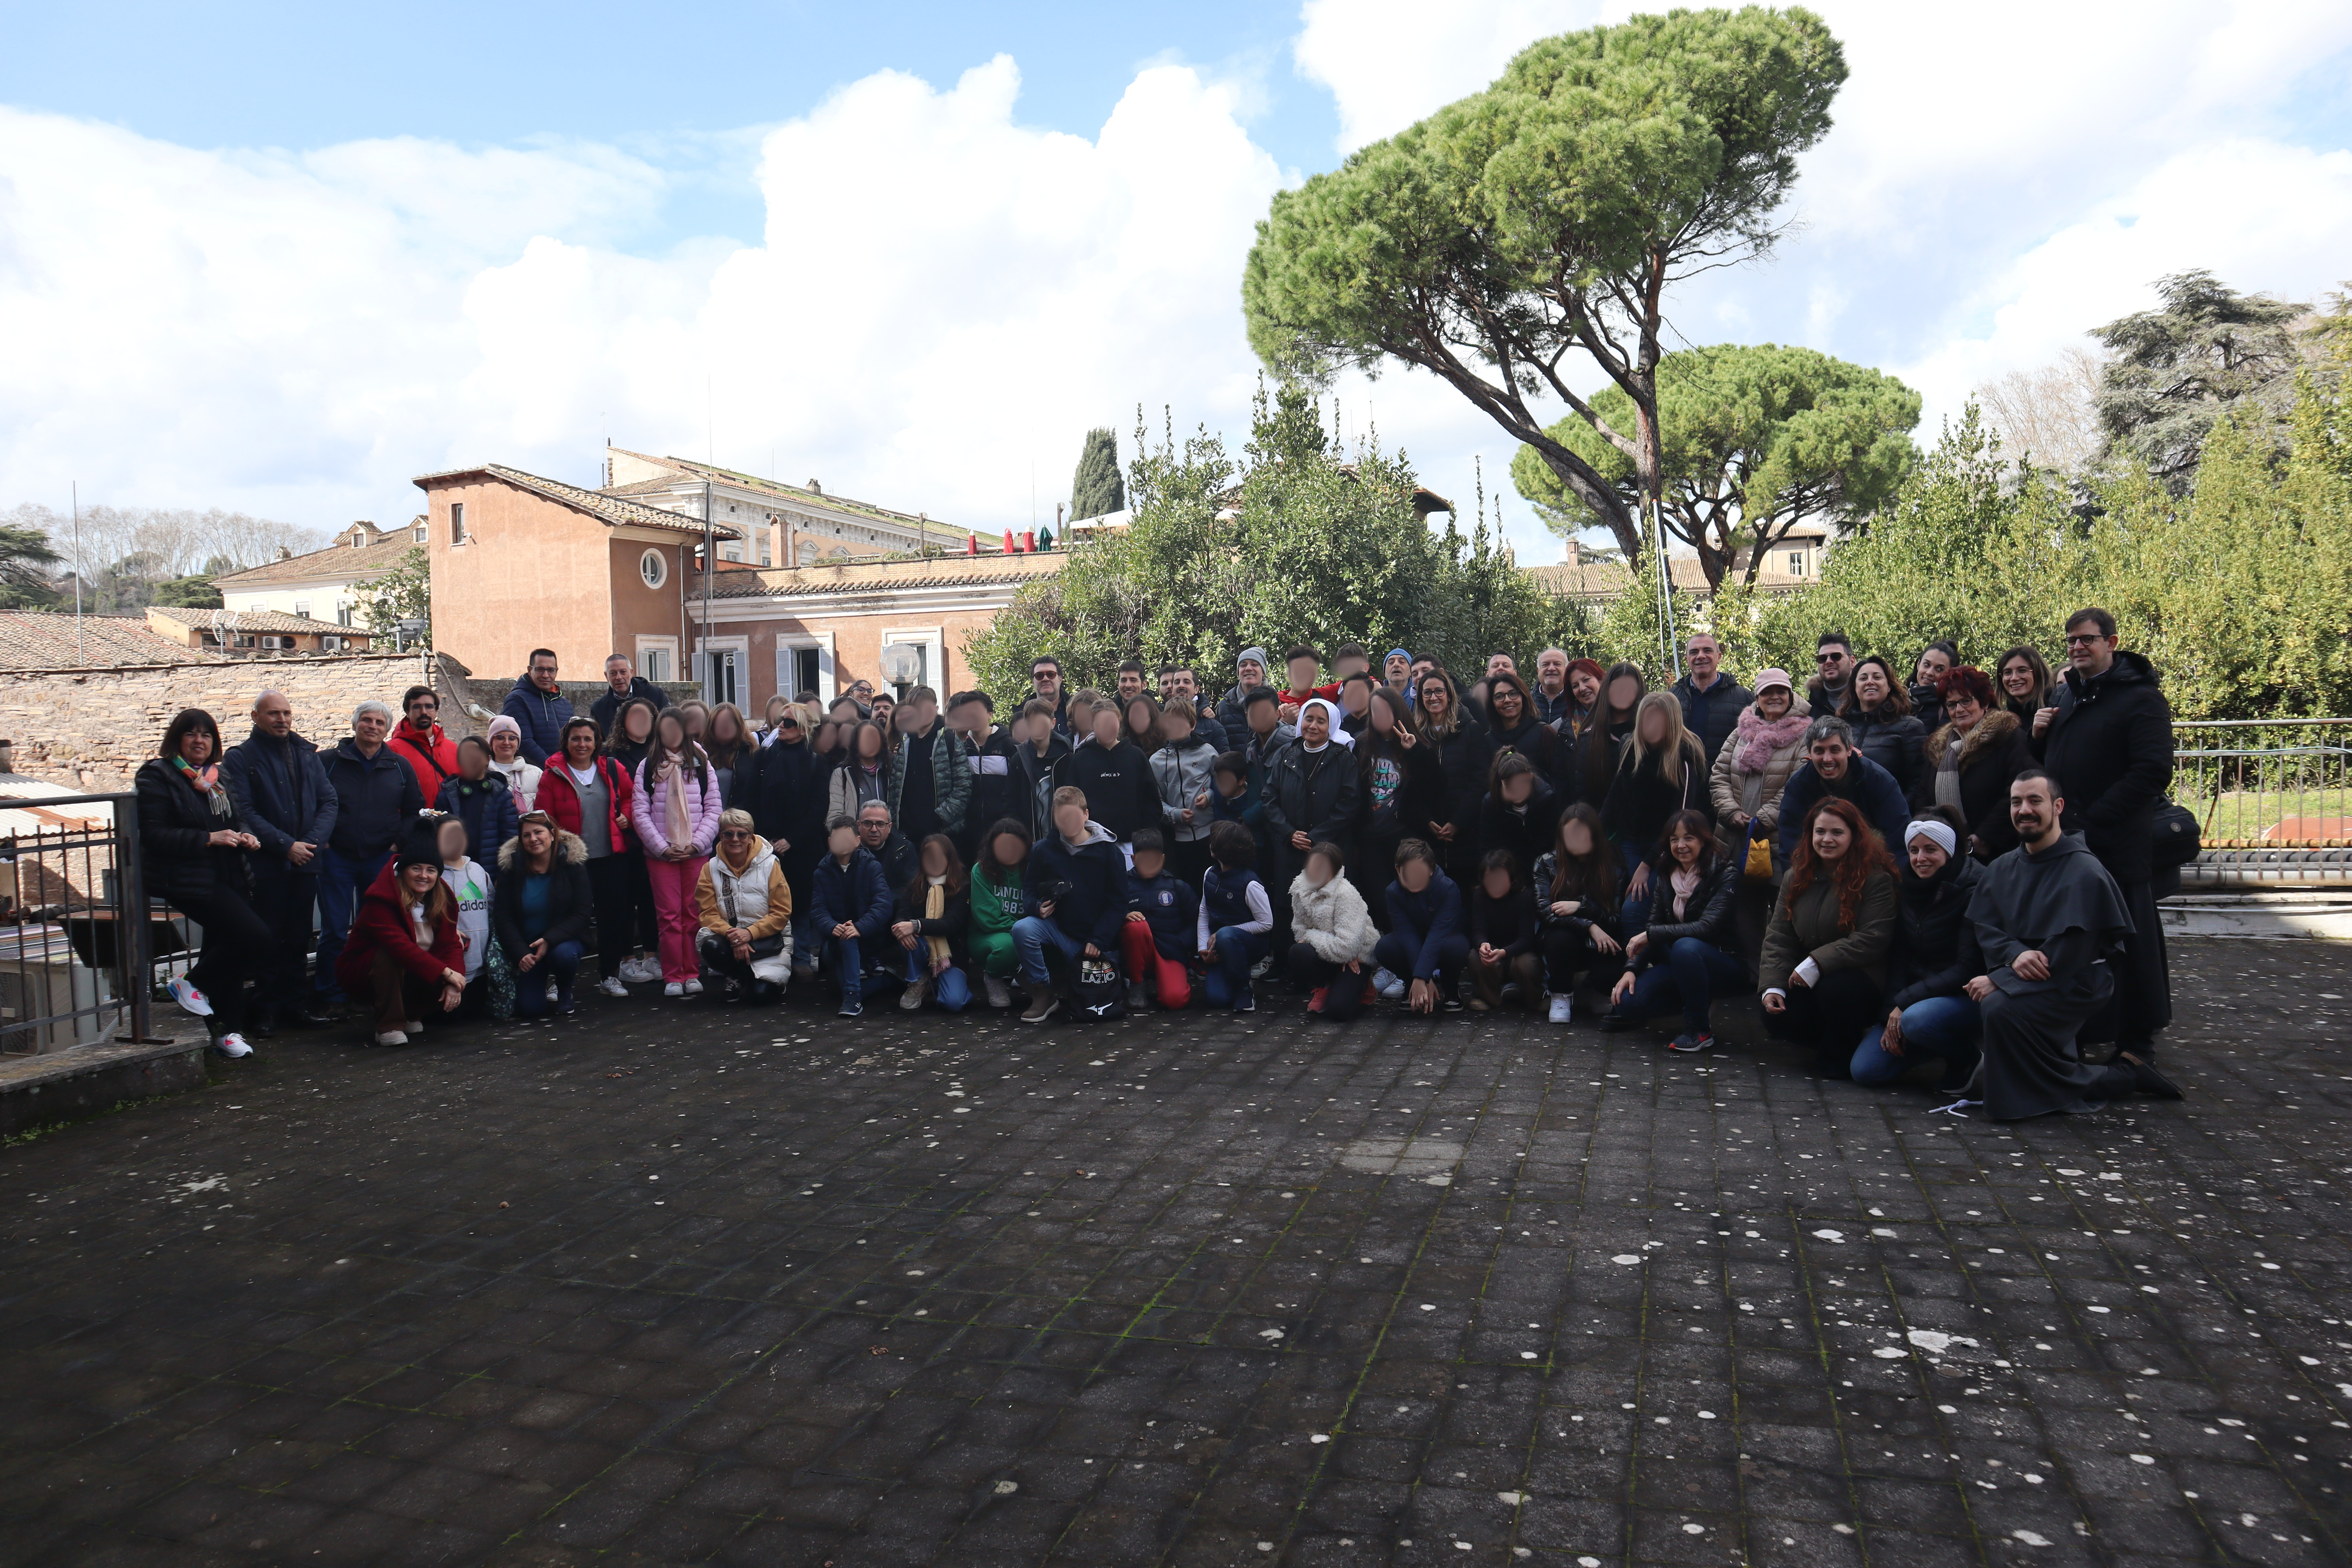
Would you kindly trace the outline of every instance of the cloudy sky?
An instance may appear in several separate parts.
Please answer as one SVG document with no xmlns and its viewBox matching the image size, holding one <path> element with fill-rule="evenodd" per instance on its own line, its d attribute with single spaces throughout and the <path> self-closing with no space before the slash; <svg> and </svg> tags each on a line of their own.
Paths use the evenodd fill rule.
<svg viewBox="0 0 2352 1568">
<path fill-rule="evenodd" d="M 1270 195 L 1487 81 L 1529 39 L 1627 13 L 1573 0 L 1309 0 L 1298 10 L 1206 0 L 1181 7 L 768 5 L 497 6 L 78 5 L 16 15 L 0 79 L 0 504 L 85 502 L 232 507 L 322 527 L 412 513 L 412 474 L 483 459 L 593 483 L 603 442 L 695 456 L 994 531 L 1065 497 L 1084 429 L 1162 416 L 1243 437 L 1255 374 L 1238 310 L 1241 263 Z M 1799 231 L 1764 264 L 1711 279 L 1670 301 L 1682 339 L 1801 342 L 1900 374 L 1927 395 L 1927 434 L 1980 382 L 2049 360 L 2092 325 L 2147 303 L 2151 279 L 2199 265 L 2242 287 L 2317 300 L 2352 270 L 2352 6 L 2326 2 L 1826 4 L 1853 74 L 1798 189 Z M 1427 378 L 1396 374 L 1343 389 L 1346 419 L 1410 450 L 1429 484 L 1468 505 L 1475 458 L 1505 485 L 1511 444 Z M 1515 496 L 1502 509 L 1524 562 L 1558 553 Z"/>
</svg>

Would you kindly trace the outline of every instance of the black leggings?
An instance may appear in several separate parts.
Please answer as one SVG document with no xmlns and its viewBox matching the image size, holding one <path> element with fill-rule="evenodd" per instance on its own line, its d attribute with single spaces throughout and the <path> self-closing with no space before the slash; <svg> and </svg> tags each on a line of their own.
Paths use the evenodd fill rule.
<svg viewBox="0 0 2352 1568">
<path fill-rule="evenodd" d="M 600 979 L 617 979 L 621 963 L 629 956 L 635 945 L 635 883 L 644 874 L 641 858 L 617 854 L 588 859 L 587 866 L 594 911 L 594 922 Z"/>
<path fill-rule="evenodd" d="M 1286 972 L 1291 984 L 1304 991 L 1328 987 L 1322 1016 L 1344 1023 L 1355 1017 L 1360 1011 L 1365 981 L 1364 973 L 1348 972 L 1344 965 L 1323 959 L 1309 943 L 1299 942 L 1288 948 Z"/>
<path fill-rule="evenodd" d="M 1563 925 L 1547 931 L 1541 940 L 1548 991 L 1556 994 L 1569 994 L 1573 992 L 1578 973 L 1607 965 L 1613 973 L 1623 966 L 1622 955 L 1604 958 L 1592 944 L 1585 930 Z"/>
<path fill-rule="evenodd" d="M 1833 1056 L 1849 1064 L 1855 1043 L 1874 1024 L 1883 1024 L 1886 1011 L 1881 988 L 1863 969 L 1842 969 L 1822 974 L 1814 985 L 1786 985 L 1786 1010 L 1779 1014 L 1764 1013 L 1766 1031 L 1774 1037 L 1813 1047 L 1826 1061 Z"/>
<path fill-rule="evenodd" d="M 187 974 L 189 981 L 209 999 L 215 1011 L 207 1021 L 213 1038 L 241 1029 L 245 1011 L 244 988 L 247 980 L 261 977 L 277 956 L 276 937 L 242 891 L 219 887 L 201 898 L 173 898 L 170 901 L 203 928 L 201 954 Z"/>
</svg>

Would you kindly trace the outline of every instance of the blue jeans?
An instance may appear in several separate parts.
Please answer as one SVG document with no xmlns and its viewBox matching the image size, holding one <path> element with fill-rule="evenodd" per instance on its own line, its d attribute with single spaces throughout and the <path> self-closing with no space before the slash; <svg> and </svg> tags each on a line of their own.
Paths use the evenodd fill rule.
<svg viewBox="0 0 2352 1568">
<path fill-rule="evenodd" d="M 550 946 L 543 959 L 529 971 L 517 971 L 513 1015 L 518 1017 L 537 1017 L 548 1008 L 545 989 L 548 979 L 555 980 L 560 1000 L 570 1000 L 577 973 L 584 955 L 583 945 L 575 940 Z"/>
<path fill-rule="evenodd" d="M 1686 937 L 1676 940 L 1661 962 L 1655 959 L 1637 976 L 1633 993 L 1612 1010 L 1622 1017 L 1643 1018 L 1664 1015 L 1679 1000 L 1686 1032 L 1707 1033 L 1709 1009 L 1717 994 L 1748 990 L 1751 981 L 1739 959 L 1700 939 Z"/>
<path fill-rule="evenodd" d="M 1966 995 L 1928 997 L 1902 1010 L 1903 1054 L 1891 1056 L 1882 1047 L 1883 1024 L 1869 1029 L 1853 1053 L 1851 1069 L 1855 1083 L 1877 1085 L 1894 1081 L 1920 1060 L 1941 1059 L 1946 1064 L 1945 1083 L 1964 1080 L 1974 1068 L 1979 1054 L 1981 1019 L 1979 1004 Z"/>
<path fill-rule="evenodd" d="M 1650 884 L 1637 896 L 1630 891 L 1631 880 L 1635 870 L 1647 863 L 1644 856 L 1625 846 L 1619 846 L 1621 877 L 1629 890 L 1622 903 L 1620 931 L 1629 935 L 1644 931 L 1649 923 L 1653 895 L 1656 889 L 1658 879 L 1656 868 L 1652 868 Z"/>
<path fill-rule="evenodd" d="M 1021 976 L 1031 985 L 1045 985 L 1052 979 L 1045 952 L 1048 944 L 1065 957 L 1076 962 L 1087 944 L 1087 938 L 1066 934 L 1048 918 L 1028 915 L 1016 921 L 1012 930 Z"/>
<path fill-rule="evenodd" d="M 971 1000 L 969 980 L 961 967 L 952 963 L 934 976 L 929 974 L 929 942 L 919 940 L 918 948 L 906 952 L 906 977 L 908 984 L 917 984 L 928 976 L 934 981 L 932 998 L 946 1011 L 961 1013 Z"/>
<path fill-rule="evenodd" d="M 1204 994 L 1210 1005 L 1232 1006 L 1252 994 L 1250 976 L 1255 964 L 1270 952 L 1270 935 L 1233 926 L 1214 930 L 1211 935 L 1218 955 L 1215 963 L 1207 969 L 1203 982 Z"/>
<path fill-rule="evenodd" d="M 827 937 L 825 946 L 828 962 L 832 967 L 837 996 L 845 997 L 855 994 L 860 1002 L 890 991 L 901 983 L 895 974 L 887 970 L 866 971 L 861 952 L 861 940 Z"/>
<path fill-rule="evenodd" d="M 353 857 L 325 847 L 315 858 L 320 923 L 312 984 L 322 1000 L 340 996 L 340 988 L 335 977 L 335 963 L 347 938 L 358 897 L 372 884 L 392 857 L 390 848 L 365 857 Z"/>
</svg>

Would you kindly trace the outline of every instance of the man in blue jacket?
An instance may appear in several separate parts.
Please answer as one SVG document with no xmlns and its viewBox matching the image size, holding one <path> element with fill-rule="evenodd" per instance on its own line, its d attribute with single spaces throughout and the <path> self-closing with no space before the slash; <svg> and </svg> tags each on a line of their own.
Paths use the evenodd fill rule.
<svg viewBox="0 0 2352 1568">
<path fill-rule="evenodd" d="M 515 719 L 520 730 L 520 748 L 524 758 L 536 765 L 548 766 L 550 756 L 561 756 L 562 727 L 573 718 L 573 708 L 559 690 L 557 657 L 551 649 L 538 648 L 531 651 L 527 670 L 506 697 L 501 712 Z"/>
<path fill-rule="evenodd" d="M 1397 848 L 1396 877 L 1385 892 L 1393 930 L 1379 941 L 1374 955 L 1377 966 L 1410 982 L 1408 1002 L 1415 1013 L 1459 1012 L 1458 976 L 1469 952 L 1459 888 L 1438 866 L 1435 851 L 1424 839 L 1406 838 Z"/>
<path fill-rule="evenodd" d="M 1791 865 L 1798 837 L 1807 815 L 1821 799 L 1834 795 L 1853 803 L 1879 833 L 1890 854 L 1902 854 L 1910 814 L 1901 790 L 1891 773 L 1854 748 L 1852 728 L 1843 719 L 1827 715 L 1814 718 L 1806 731 L 1808 761 L 1793 769 L 1781 799 L 1776 851 L 1780 867 Z"/>
<path fill-rule="evenodd" d="M 336 812 L 323 853 L 318 857 L 320 931 L 314 971 L 315 1002 L 322 1011 L 340 999 L 334 966 L 349 931 L 356 899 L 367 890 L 388 860 L 404 826 L 414 821 L 425 805 L 415 772 L 386 742 L 394 720 L 388 704 L 371 698 L 358 705 L 352 717 L 352 732 L 331 750 L 318 753 L 329 785 L 337 798 Z"/>
<path fill-rule="evenodd" d="M 282 999 L 303 1025 L 317 1026 L 329 1022 L 304 974 L 318 894 L 320 858 L 336 820 L 340 800 L 329 783 L 316 747 L 294 731 L 290 700 L 277 690 L 265 690 L 255 700 L 250 737 L 223 756 L 219 777 L 247 828 L 262 842 L 251 863 L 257 911 L 270 927 L 274 950 L 257 973 L 257 1000 L 247 1028 L 264 1038 L 274 1033 Z"/>
<path fill-rule="evenodd" d="M 835 816 L 828 824 L 827 856 L 815 868 L 812 882 L 813 915 L 834 973 L 841 1017 L 860 1017 L 866 994 L 904 984 L 905 977 L 867 963 L 887 958 L 884 942 L 894 914 L 894 899 L 878 860 L 861 845 L 857 821 L 845 814 Z M 891 952 L 898 951 L 895 942 L 887 943 Z"/>
<path fill-rule="evenodd" d="M 1034 914 L 1015 922 L 1012 933 L 1027 997 L 1022 1021 L 1041 1024 L 1058 1007 L 1045 951 L 1049 946 L 1067 961 L 1117 953 L 1126 910 L 1126 860 L 1114 836 L 1090 818 L 1085 793 L 1066 784 L 1055 790 L 1051 803 L 1055 831 L 1039 842 L 1030 859 L 1027 885 Z"/>
</svg>

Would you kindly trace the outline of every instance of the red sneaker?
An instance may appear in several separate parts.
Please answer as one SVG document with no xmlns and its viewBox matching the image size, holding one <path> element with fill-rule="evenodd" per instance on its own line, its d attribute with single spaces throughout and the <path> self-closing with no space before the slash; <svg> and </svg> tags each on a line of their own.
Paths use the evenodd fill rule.
<svg viewBox="0 0 2352 1568">
<path fill-rule="evenodd" d="M 1307 1005 L 1307 1011 L 1311 1014 L 1318 1014 L 1324 1011 L 1329 990 L 1328 986 L 1315 988 Z"/>
<path fill-rule="evenodd" d="M 1377 987 L 1368 975 L 1360 1000 L 1363 1005 L 1368 1005 L 1377 1002 L 1381 997 Z"/>
</svg>

